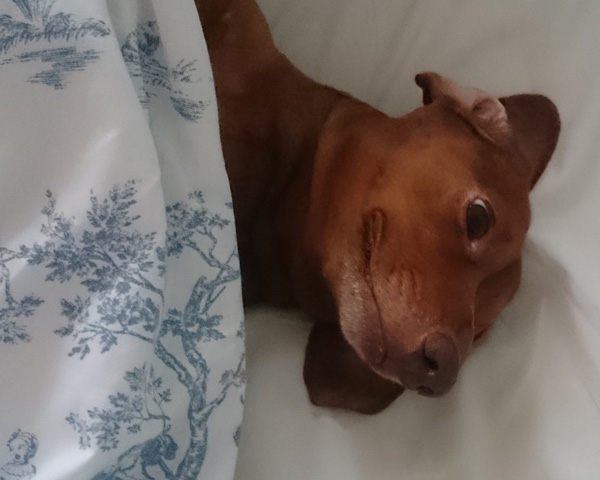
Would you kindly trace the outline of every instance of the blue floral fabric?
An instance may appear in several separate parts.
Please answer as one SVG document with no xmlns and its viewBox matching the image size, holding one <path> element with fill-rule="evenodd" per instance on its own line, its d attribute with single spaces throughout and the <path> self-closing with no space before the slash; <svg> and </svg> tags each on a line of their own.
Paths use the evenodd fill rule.
<svg viewBox="0 0 600 480">
<path fill-rule="evenodd" d="M 230 193 L 219 143 L 216 102 L 207 50 L 193 2 L 138 1 L 0 0 L 0 350 L 0 480 L 19 479 L 232 479 L 242 414 L 245 370 L 240 274 Z"/>
</svg>

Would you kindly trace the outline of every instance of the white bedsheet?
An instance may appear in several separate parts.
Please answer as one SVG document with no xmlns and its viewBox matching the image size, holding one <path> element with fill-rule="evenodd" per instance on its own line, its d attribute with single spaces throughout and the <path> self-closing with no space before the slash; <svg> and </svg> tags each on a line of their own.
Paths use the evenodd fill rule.
<svg viewBox="0 0 600 480">
<path fill-rule="evenodd" d="M 247 317 L 248 381 L 241 447 L 236 476 L 237 480 L 401 480 L 592 480 L 600 478 L 600 187 L 600 3 L 592 0 L 444 0 L 260 0 L 279 46 L 301 69 L 314 78 L 347 91 L 393 115 L 400 115 L 418 106 L 421 92 L 413 83 L 414 74 L 430 69 L 498 95 L 533 92 L 546 94 L 558 105 L 563 125 L 560 141 L 549 167 L 532 194 L 533 220 L 524 254 L 523 284 L 516 298 L 500 318 L 488 339 L 468 360 L 453 391 L 442 399 L 429 399 L 407 392 L 383 413 L 371 417 L 310 406 L 301 377 L 304 348 L 310 327 L 301 314 L 263 308 L 252 311 Z"/>
</svg>

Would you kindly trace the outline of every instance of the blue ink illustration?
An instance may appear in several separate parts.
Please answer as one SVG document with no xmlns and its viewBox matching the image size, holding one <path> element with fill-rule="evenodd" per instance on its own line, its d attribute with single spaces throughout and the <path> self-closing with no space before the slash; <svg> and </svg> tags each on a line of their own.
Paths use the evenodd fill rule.
<svg viewBox="0 0 600 480">
<path fill-rule="evenodd" d="M 94 408 L 88 411 L 89 421 L 80 417 L 76 414 L 70 414 L 67 420 L 80 435 L 80 446 L 85 449 L 92 447 L 92 436 L 95 436 L 97 444 L 104 452 L 118 447 L 121 430 L 126 426 L 127 433 L 134 434 L 139 433 L 146 422 L 159 421 L 163 430 L 167 432 L 171 418 L 165 413 L 164 405 L 171 402 L 171 390 L 163 387 L 163 379 L 156 376 L 154 368 L 145 364 L 140 368 L 135 368 L 125 374 L 125 380 L 129 386 L 130 394 L 122 393 L 109 396 L 110 409 L 102 409 Z"/>
<path fill-rule="evenodd" d="M 206 107 L 204 102 L 193 99 L 185 92 L 185 87 L 190 84 L 197 83 L 195 76 L 196 71 L 195 67 L 196 61 L 188 61 L 182 60 L 173 68 L 166 67 L 158 59 L 159 49 L 161 41 L 157 22 L 151 21 L 142 24 L 133 32 L 127 36 L 121 49 L 122 55 L 137 92 L 140 101 L 144 107 L 148 107 L 152 98 L 156 97 L 161 93 L 166 92 L 173 107 L 183 118 L 189 121 L 196 121 L 201 118 Z"/>
<path fill-rule="evenodd" d="M 38 446 L 38 440 L 32 433 L 24 432 L 19 429 L 11 435 L 6 445 L 7 445 L 11 460 L 0 468 L 0 480 L 28 480 L 33 478 L 36 473 L 36 467 L 30 462 L 37 452 Z"/>
<path fill-rule="evenodd" d="M 28 257 L 28 251 L 25 247 L 18 251 L 13 251 L 6 248 L 0 247 L 0 288 L 2 288 L 0 298 L 2 297 L 0 307 L 0 343 L 16 345 L 22 343 L 26 343 L 31 341 L 31 337 L 23 321 L 32 316 L 35 312 L 36 308 L 42 304 L 43 300 L 33 295 L 27 295 L 17 300 L 12 290 L 10 264 Z"/>
<path fill-rule="evenodd" d="M 12 0 L 22 14 L 22 19 L 14 18 L 8 14 L 0 15 L 0 52 L 5 54 L 18 47 L 33 43 L 62 41 L 63 46 L 56 48 L 43 48 L 25 53 L 18 53 L 11 57 L 0 60 L 0 66 L 12 65 L 17 63 L 34 62 L 51 67 L 38 73 L 29 78 L 30 83 L 39 83 L 59 89 L 66 88 L 66 77 L 69 73 L 83 71 L 89 63 L 96 61 L 100 58 L 100 52 L 89 49 L 80 52 L 73 46 L 64 46 L 65 43 L 75 42 L 85 36 L 103 37 L 110 34 L 110 30 L 105 22 L 93 18 L 81 19 L 75 15 L 62 12 L 51 14 L 55 0 Z"/>
<path fill-rule="evenodd" d="M 73 412 L 65 418 L 79 436 L 81 448 L 86 449 L 96 445 L 103 451 L 119 450 L 123 441 L 154 428 L 161 431 L 157 436 L 129 447 L 119 456 L 115 465 L 97 474 L 94 479 L 139 479 L 162 478 L 184 480 L 198 479 L 206 454 L 211 414 L 224 402 L 229 390 L 243 387 L 246 362 L 242 353 L 236 366 L 221 372 L 213 371 L 203 353 L 203 345 L 225 339 L 220 327 L 223 317 L 217 312 L 219 299 L 228 286 L 240 278 L 237 249 L 222 258 L 217 254 L 219 238 L 231 225 L 230 221 L 206 209 L 202 192 L 194 192 L 184 201 L 167 206 L 167 246 L 158 245 L 155 232 L 144 233 L 134 228 L 140 216 L 135 214 L 137 181 L 130 181 L 122 186 L 114 186 L 104 198 L 90 194 L 90 208 L 86 211 L 87 228 L 74 229 L 75 221 L 57 210 L 57 200 L 51 192 L 47 191 L 47 204 L 42 211 L 47 220 L 41 230 L 48 241 L 5 254 L 5 264 L 15 256 L 46 268 L 46 281 L 62 283 L 77 280 L 88 294 L 60 301 L 61 313 L 67 323 L 55 331 L 56 335 L 74 342 L 69 356 L 83 360 L 93 354 L 107 354 L 118 345 L 119 338 L 124 337 L 151 345 L 161 367 L 188 391 L 187 417 L 189 424 L 189 440 L 187 445 L 177 444 L 169 432 L 171 428 L 171 390 L 163 386 L 163 378 L 157 374 L 155 366 L 147 364 L 130 369 L 123 377 L 129 391 L 116 392 L 108 398 L 108 408 L 92 407 L 83 415 Z M 204 262 L 205 268 L 191 287 L 186 304 L 163 311 L 165 299 L 161 284 L 153 283 L 165 275 L 167 259 L 180 257 L 185 251 L 191 253 Z M 40 304 L 41 299 L 27 296 L 30 311 Z M 238 337 L 244 336 L 240 327 Z M 4 282 L 10 279 L 9 270 Z"/>
<path fill-rule="evenodd" d="M 97 61 L 100 57 L 100 52 L 91 49 L 83 51 L 77 51 L 75 47 L 48 49 L 16 55 L 16 59 L 23 63 L 39 61 L 43 64 L 48 64 L 51 68 L 38 72 L 29 78 L 29 82 L 34 84 L 38 83 L 53 87 L 56 89 L 62 89 L 66 87 L 66 74 L 74 72 L 82 72 L 90 62 Z"/>
<path fill-rule="evenodd" d="M 168 428 L 155 437 L 141 444 L 134 446 L 119 456 L 117 464 L 108 470 L 100 472 L 93 477 L 92 480 L 116 480 L 136 478 L 131 476 L 131 472 L 139 464 L 141 472 L 145 479 L 154 480 L 155 477 L 150 474 L 148 468 L 154 467 L 159 468 L 162 476 L 169 480 L 177 480 L 177 479 L 164 460 L 175 460 L 178 447 L 172 436 L 168 434 Z"/>
</svg>

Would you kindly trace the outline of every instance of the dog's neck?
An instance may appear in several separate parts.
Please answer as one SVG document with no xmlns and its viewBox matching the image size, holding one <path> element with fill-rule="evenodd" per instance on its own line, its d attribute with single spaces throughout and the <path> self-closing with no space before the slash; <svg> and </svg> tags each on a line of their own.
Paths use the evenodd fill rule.
<svg viewBox="0 0 600 480">
<path fill-rule="evenodd" d="M 293 278 L 298 271 L 298 265 L 307 261 L 307 252 L 300 247 L 305 243 L 299 240 L 307 233 L 306 223 L 315 170 L 316 154 L 324 127 L 331 113 L 345 103 L 345 98 L 338 92 L 315 84 L 293 85 L 294 94 L 283 85 L 286 90 L 277 104 L 278 109 L 273 109 L 273 136 L 256 151 L 262 163 L 259 167 L 270 173 L 257 178 L 263 182 L 252 197 L 241 193 L 242 202 L 256 201 L 254 211 L 248 216 L 241 207 L 239 222 L 251 222 L 244 229 L 255 233 L 247 249 L 251 257 L 247 263 L 253 263 L 263 288 L 257 297 L 284 305 L 295 305 L 298 299 L 297 285 L 306 283 L 305 279 Z M 321 285 L 309 294 L 316 295 L 327 289 L 325 285 Z M 310 282 L 315 285 L 323 280 L 315 278 Z M 319 258 L 312 258 L 311 262 L 319 262 Z M 252 292 L 248 292 L 247 298 L 252 299 Z M 319 271 L 318 267 L 309 270 Z"/>
<path fill-rule="evenodd" d="M 253 2 L 234 1 L 225 8 L 217 3 L 203 2 L 200 12 L 212 64 L 219 106 L 221 134 L 235 140 L 223 145 L 225 160 L 232 190 L 241 260 L 244 271 L 244 296 L 246 301 L 269 300 L 284 304 L 295 304 L 290 265 L 298 255 L 293 237 L 302 234 L 310 189 L 315 154 L 323 127 L 332 111 L 342 104 L 355 101 L 340 92 L 312 81 L 299 71 L 274 46 L 264 17 Z M 255 21 L 247 21 L 250 15 Z"/>
</svg>

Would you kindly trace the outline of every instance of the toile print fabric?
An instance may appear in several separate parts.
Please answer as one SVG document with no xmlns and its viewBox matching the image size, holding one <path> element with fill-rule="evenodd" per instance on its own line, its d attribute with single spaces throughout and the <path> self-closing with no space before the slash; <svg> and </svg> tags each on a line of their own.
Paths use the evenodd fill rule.
<svg viewBox="0 0 600 480">
<path fill-rule="evenodd" d="M 68 480 L 224 479 L 233 478 L 243 407 L 245 365 L 240 276 L 231 200 L 219 142 L 216 101 L 207 51 L 193 1 L 136 0 L 0 0 L 0 433 L 0 479 Z"/>
</svg>

